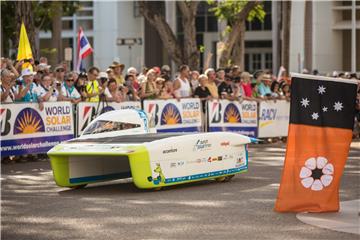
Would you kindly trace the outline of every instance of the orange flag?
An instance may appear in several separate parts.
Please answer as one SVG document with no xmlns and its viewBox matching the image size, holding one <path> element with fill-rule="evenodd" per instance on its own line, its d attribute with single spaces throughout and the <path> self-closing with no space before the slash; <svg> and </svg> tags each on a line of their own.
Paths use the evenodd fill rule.
<svg viewBox="0 0 360 240">
<path fill-rule="evenodd" d="M 297 74 L 292 74 L 290 120 L 287 148 L 281 182 L 275 206 L 275 211 L 282 212 L 327 212 L 339 210 L 339 184 L 347 158 L 352 138 L 352 132 L 354 120 L 357 85 L 356 81 Z"/>
</svg>

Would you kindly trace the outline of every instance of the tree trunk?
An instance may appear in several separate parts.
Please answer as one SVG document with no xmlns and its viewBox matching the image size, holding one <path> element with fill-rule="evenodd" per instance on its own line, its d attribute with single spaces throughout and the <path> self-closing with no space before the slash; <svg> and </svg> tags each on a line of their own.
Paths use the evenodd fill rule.
<svg viewBox="0 0 360 240">
<path fill-rule="evenodd" d="M 197 1 L 186 2 L 184 1 L 178 1 L 177 3 L 182 14 L 182 23 L 184 31 L 184 37 L 183 62 L 189 65 L 190 69 L 199 70 L 199 52 L 196 41 L 196 30 L 195 21 L 197 9 L 199 2 Z"/>
<path fill-rule="evenodd" d="M 304 32 L 304 68 L 306 68 L 309 72 L 312 71 L 312 0 L 307 0 L 309 1 L 305 1 L 305 13 Z"/>
<path fill-rule="evenodd" d="M 282 2 L 282 21 L 283 27 L 282 32 L 283 36 L 282 43 L 282 48 L 281 54 L 282 52 L 281 59 L 281 64 L 286 70 L 287 74 L 289 73 L 289 69 L 290 49 L 290 33 L 291 13 L 291 1 L 286 1 Z"/>
<path fill-rule="evenodd" d="M 224 43 L 224 49 L 221 54 L 220 59 L 220 67 L 228 67 L 230 62 L 228 61 L 232 59 L 232 50 L 234 47 L 241 34 L 242 29 L 245 24 L 245 21 L 247 17 L 250 12 L 259 2 L 257 1 L 249 1 L 244 7 L 241 12 L 237 14 L 236 20 L 233 25 L 228 37 Z M 243 49 L 241 54 L 244 55 L 244 51 Z M 240 57 L 243 59 L 244 57 L 245 56 Z"/>
<path fill-rule="evenodd" d="M 28 37 L 32 49 L 33 57 L 33 58 L 37 58 L 38 54 L 35 50 L 35 38 L 33 14 L 32 6 L 32 2 L 30 1 L 17 1 L 15 2 L 16 6 L 16 15 L 17 23 L 16 30 L 17 28 L 16 35 L 16 46 L 18 46 L 20 34 L 21 23 L 24 22 L 24 23 Z"/>
<path fill-rule="evenodd" d="M 183 55 L 180 44 L 178 42 L 175 35 L 169 25 L 166 21 L 163 15 L 158 12 L 153 6 L 151 1 L 139 1 L 140 11 L 144 17 L 157 31 L 162 41 L 168 52 L 171 59 L 178 65 L 183 64 Z"/>
<path fill-rule="evenodd" d="M 52 55 L 52 59 L 51 64 L 55 65 L 61 62 L 63 58 L 62 57 L 63 50 L 62 47 L 62 40 L 61 36 L 62 28 L 62 2 L 60 1 L 55 1 L 51 3 L 52 21 L 52 36 L 51 47 L 57 51 Z"/>
<path fill-rule="evenodd" d="M 235 65 L 239 66 L 241 71 L 244 71 L 244 62 L 245 44 L 245 21 L 244 21 L 240 23 L 239 34 L 237 41 L 234 45 L 231 56 L 231 62 L 234 66 Z"/>
</svg>

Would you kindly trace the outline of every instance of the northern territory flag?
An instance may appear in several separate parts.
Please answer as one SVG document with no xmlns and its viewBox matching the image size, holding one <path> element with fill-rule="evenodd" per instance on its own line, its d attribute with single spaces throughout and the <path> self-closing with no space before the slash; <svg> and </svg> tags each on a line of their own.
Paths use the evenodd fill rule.
<svg viewBox="0 0 360 240">
<path fill-rule="evenodd" d="M 292 74 L 291 91 L 290 123 L 289 127 L 287 148 L 281 182 L 275 206 L 275 211 L 282 212 L 326 212 L 339 210 L 339 184 L 347 158 L 352 138 L 352 132 L 354 120 L 357 86 L 357 81 L 297 74 Z"/>
</svg>

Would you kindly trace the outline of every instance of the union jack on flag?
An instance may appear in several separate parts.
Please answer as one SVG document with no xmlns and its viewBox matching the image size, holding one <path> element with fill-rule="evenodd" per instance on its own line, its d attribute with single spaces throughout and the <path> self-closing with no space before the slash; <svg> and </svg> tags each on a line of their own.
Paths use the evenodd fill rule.
<svg viewBox="0 0 360 240">
<path fill-rule="evenodd" d="M 78 52 L 78 57 L 76 67 L 76 71 L 79 72 L 80 72 L 81 68 L 82 60 L 92 53 L 93 51 L 92 47 L 91 47 L 89 42 L 84 33 L 81 27 L 80 28 L 78 34 L 78 42 L 77 46 Z"/>
</svg>

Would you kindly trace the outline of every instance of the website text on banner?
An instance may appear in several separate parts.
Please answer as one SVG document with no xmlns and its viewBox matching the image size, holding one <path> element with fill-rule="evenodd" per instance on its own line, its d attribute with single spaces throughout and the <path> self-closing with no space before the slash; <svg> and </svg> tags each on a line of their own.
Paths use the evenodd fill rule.
<svg viewBox="0 0 360 240">
<path fill-rule="evenodd" d="M 274 137 L 280 137 L 287 136 L 288 134 L 290 102 L 283 100 L 279 100 L 275 101 L 261 101 L 259 104 L 259 112 L 258 135 L 259 138 Z"/>
<path fill-rule="evenodd" d="M 202 120 L 201 115 L 202 115 L 200 99 L 194 98 L 187 98 L 189 99 L 173 100 L 144 100 L 144 111 L 151 113 L 155 118 L 155 122 L 156 128 L 158 132 L 200 132 L 202 128 Z"/>
<path fill-rule="evenodd" d="M 62 141 L 70 139 L 74 137 L 73 111 L 71 103 L 67 102 L 46 102 L 42 111 L 39 110 L 39 106 L 37 103 L 15 104 L 3 104 L 0 109 L 1 117 L 1 156 L 41 153 L 47 152 L 48 150 Z"/>
<path fill-rule="evenodd" d="M 127 101 L 129 102 L 114 103 L 116 102 L 108 103 L 108 104 L 85 102 L 80 102 L 77 106 L 76 125 L 77 123 L 77 136 L 79 136 L 90 122 L 95 118 L 101 114 L 109 111 L 123 109 L 141 109 L 141 104 L 140 102 L 132 101 Z"/>
<path fill-rule="evenodd" d="M 257 116 L 257 102 L 253 101 L 244 101 L 240 103 L 238 101 L 220 100 L 207 101 L 208 113 L 208 126 L 209 132 L 216 131 L 226 131 L 237 132 L 248 136 L 255 137 L 257 136 L 257 125 L 258 121 Z"/>
</svg>

